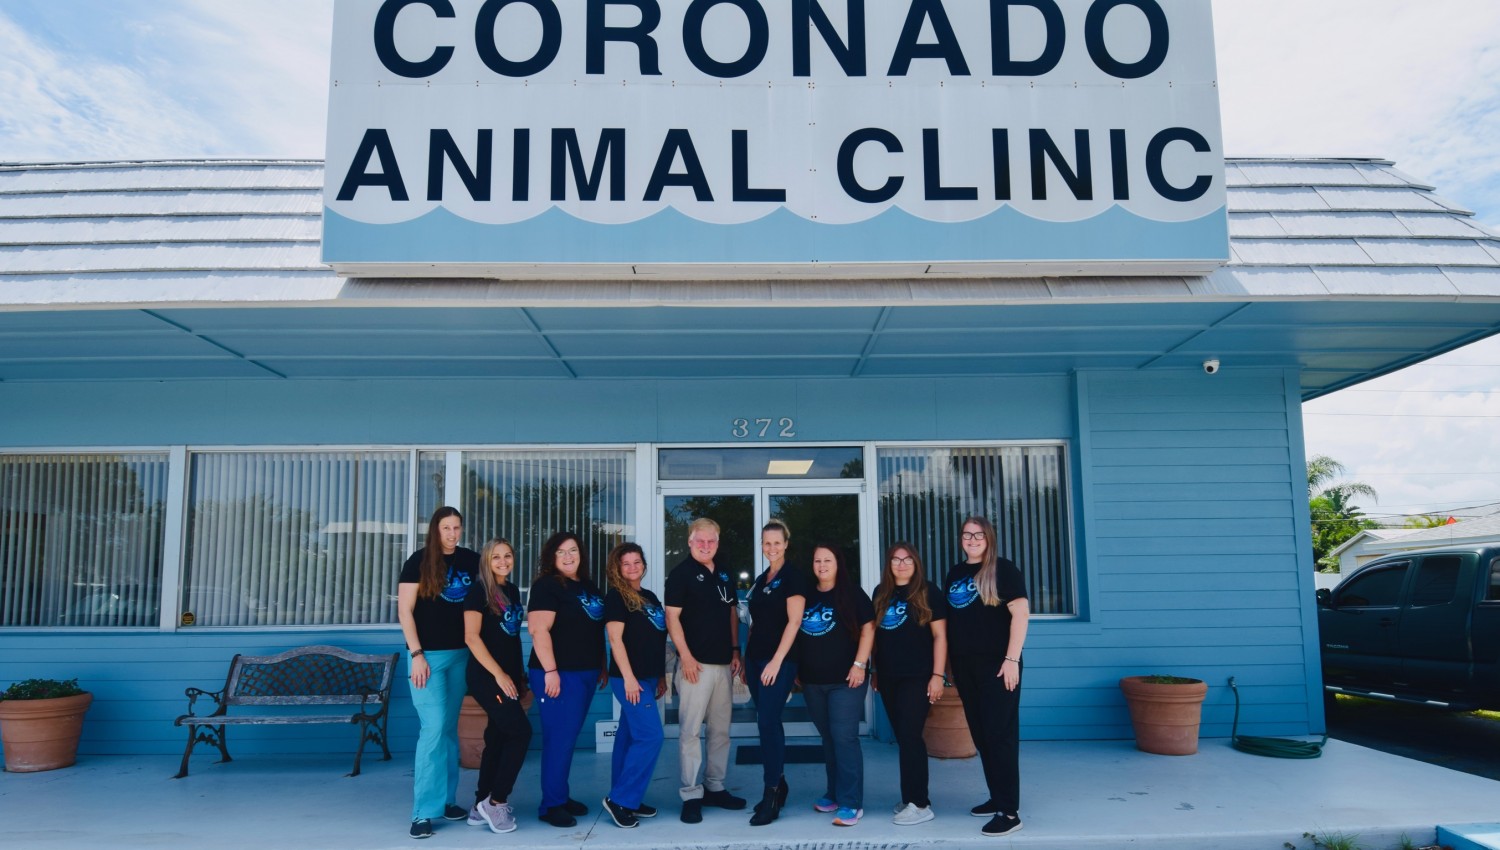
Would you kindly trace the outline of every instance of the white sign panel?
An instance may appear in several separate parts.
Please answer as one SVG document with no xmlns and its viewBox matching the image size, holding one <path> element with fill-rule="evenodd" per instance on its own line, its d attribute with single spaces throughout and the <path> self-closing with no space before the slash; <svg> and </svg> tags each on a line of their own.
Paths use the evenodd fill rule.
<svg viewBox="0 0 1500 850">
<path fill-rule="evenodd" d="M 325 193 L 324 259 L 343 273 L 533 275 L 544 269 L 611 274 L 634 268 L 726 267 L 726 272 L 832 273 L 925 267 L 995 274 L 1075 271 L 1092 274 L 1208 271 L 1228 259 L 1223 159 L 1209 0 L 336 0 Z"/>
</svg>

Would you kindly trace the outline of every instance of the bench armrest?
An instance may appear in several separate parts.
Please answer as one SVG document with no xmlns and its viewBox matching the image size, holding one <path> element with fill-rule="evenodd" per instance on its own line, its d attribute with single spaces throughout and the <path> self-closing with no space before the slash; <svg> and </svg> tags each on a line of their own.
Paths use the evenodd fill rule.
<svg viewBox="0 0 1500 850">
<path fill-rule="evenodd" d="M 225 713 L 227 708 L 223 696 L 225 691 L 208 691 L 194 687 L 189 687 L 185 691 L 188 701 L 187 716 L 196 716 L 195 707 L 197 701 L 200 696 L 210 697 L 214 701 L 216 708 L 209 716 L 217 716 Z"/>
</svg>

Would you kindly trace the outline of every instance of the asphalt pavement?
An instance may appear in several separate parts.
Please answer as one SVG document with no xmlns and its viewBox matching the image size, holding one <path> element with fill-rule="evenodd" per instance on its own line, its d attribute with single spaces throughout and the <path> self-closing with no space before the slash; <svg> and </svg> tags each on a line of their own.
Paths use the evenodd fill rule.
<svg viewBox="0 0 1500 850">
<path fill-rule="evenodd" d="M 1341 695 L 1327 713 L 1328 731 L 1332 738 L 1383 752 L 1495 780 L 1500 780 L 1500 720 L 1493 714 L 1451 712 Z"/>
</svg>

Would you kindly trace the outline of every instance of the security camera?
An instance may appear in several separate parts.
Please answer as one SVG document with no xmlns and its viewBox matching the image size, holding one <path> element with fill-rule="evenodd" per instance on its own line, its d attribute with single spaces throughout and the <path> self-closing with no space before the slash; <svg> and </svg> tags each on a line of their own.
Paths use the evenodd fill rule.
<svg viewBox="0 0 1500 850">
<path fill-rule="evenodd" d="M 1220 361 L 1217 359 L 1208 359 L 1203 361 L 1202 366 L 1204 373 L 1208 375 L 1214 375 L 1220 371 Z"/>
</svg>

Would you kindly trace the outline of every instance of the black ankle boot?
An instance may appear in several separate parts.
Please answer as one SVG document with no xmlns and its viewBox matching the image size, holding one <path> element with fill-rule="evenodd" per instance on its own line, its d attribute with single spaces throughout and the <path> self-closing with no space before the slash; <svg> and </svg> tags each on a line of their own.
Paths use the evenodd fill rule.
<svg viewBox="0 0 1500 850">
<path fill-rule="evenodd" d="M 779 779 L 778 783 L 776 787 L 776 791 L 778 806 L 784 807 L 787 801 L 789 793 L 789 787 L 783 774 Z"/>
<path fill-rule="evenodd" d="M 774 822 L 779 816 L 779 812 L 782 806 L 777 787 L 766 788 L 762 800 L 754 807 L 754 813 L 748 823 L 752 826 L 763 826 Z"/>
</svg>

